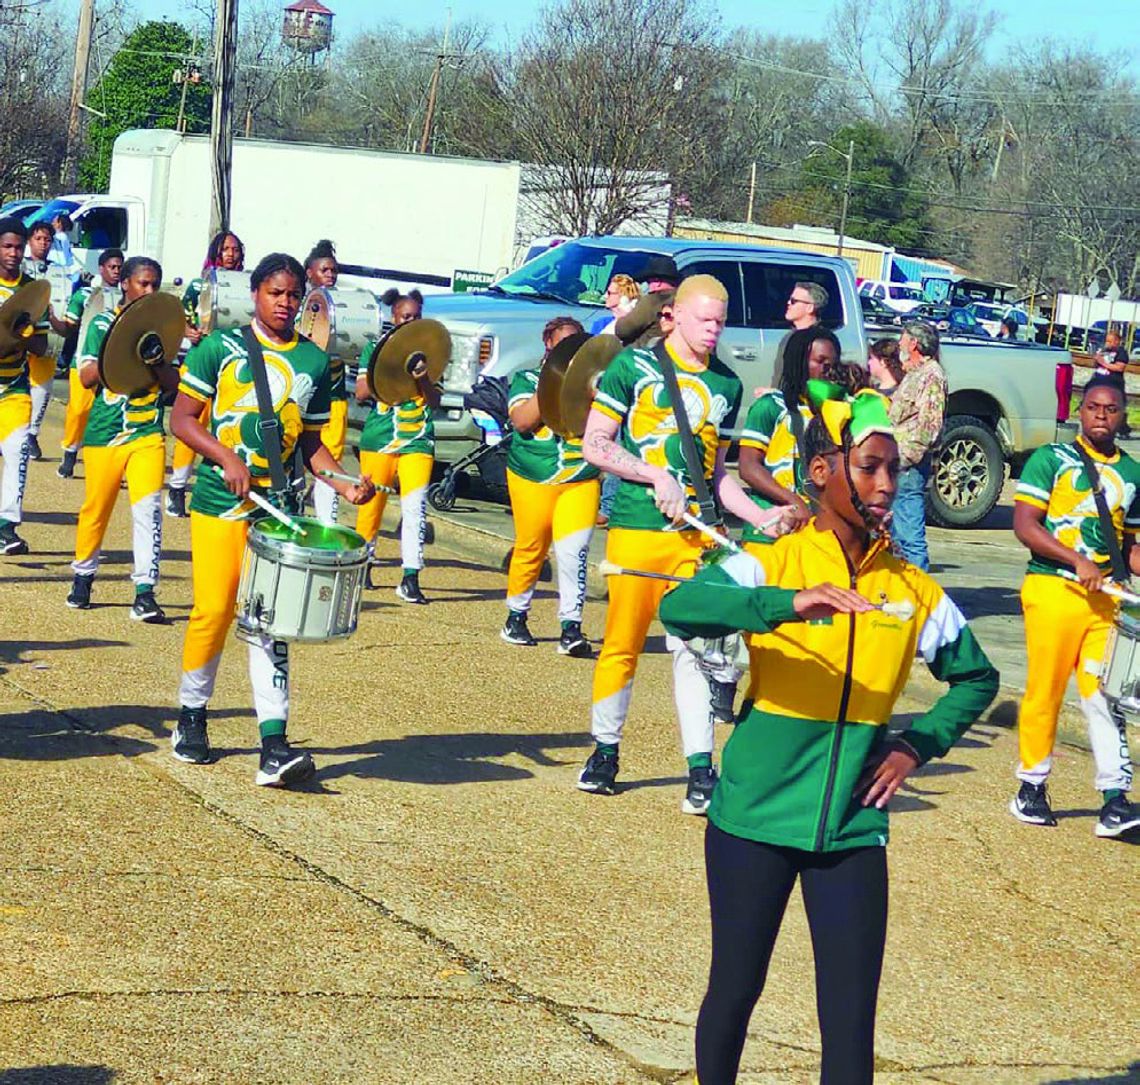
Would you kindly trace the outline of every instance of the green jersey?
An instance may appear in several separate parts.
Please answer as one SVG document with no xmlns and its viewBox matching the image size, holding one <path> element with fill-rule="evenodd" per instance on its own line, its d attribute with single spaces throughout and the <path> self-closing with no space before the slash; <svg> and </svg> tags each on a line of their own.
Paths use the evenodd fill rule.
<svg viewBox="0 0 1140 1085">
<path fill-rule="evenodd" d="M 762 455 L 765 468 L 770 472 L 778 485 L 804 496 L 804 481 L 790 415 L 782 391 L 776 390 L 757 398 L 749 408 L 740 439 L 740 447 L 756 448 Z M 747 523 L 742 537 L 747 541 L 770 543 L 775 540 Z M 749 496 L 760 508 L 771 508 L 773 503 L 764 496 L 750 491 Z M 805 432 L 812 417 L 810 406 L 801 402 L 800 412 Z"/>
<path fill-rule="evenodd" d="M 160 401 L 161 390 L 156 386 L 153 390 L 133 396 L 117 395 L 100 384 L 97 388 L 84 433 L 84 444 L 95 447 L 119 446 L 146 436 L 163 434 L 163 413 Z M 100 349 L 107 334 L 120 310 L 116 308 L 112 312 L 104 311 L 93 317 L 88 326 L 84 342 L 78 352 L 77 369 L 97 364 Z"/>
<path fill-rule="evenodd" d="M 211 402 L 207 428 L 221 444 L 237 453 L 249 469 L 255 486 L 268 489 L 271 480 L 260 432 L 258 403 L 241 328 L 212 332 L 186 354 L 178 390 L 201 402 Z M 308 340 L 295 334 L 289 344 L 275 344 L 260 336 L 275 414 L 280 426 L 282 457 L 289 473 L 302 431 L 318 431 L 328 422 L 330 411 L 330 381 L 328 356 Z M 197 473 L 190 510 L 225 519 L 244 519 L 258 512 L 254 503 L 237 499 L 225 486 L 222 476 L 213 466 L 205 462 Z"/>
<path fill-rule="evenodd" d="M 617 355 L 601 376 L 593 408 L 620 423 L 618 441 L 626 450 L 651 465 L 664 468 L 692 495 L 693 491 L 670 399 L 655 350 L 665 349 L 664 342 L 653 349 L 627 348 Z M 742 382 L 713 355 L 706 367 L 695 367 L 682 361 L 670 350 L 691 428 L 707 481 L 711 481 L 719 447 L 727 445 L 742 396 Z M 616 494 L 609 526 L 647 530 L 664 530 L 670 525 L 656 507 L 653 486 L 622 480 Z"/>
<path fill-rule="evenodd" d="M 188 326 L 194 328 L 199 328 L 198 304 L 206 281 L 200 276 L 192 279 L 185 289 L 182 298 L 182 303 Z"/>
<path fill-rule="evenodd" d="M 16 353 L 0 358 L 0 400 L 17 395 L 30 395 L 30 386 L 26 351 L 20 348 Z M 15 280 L 6 280 L 0 276 L 0 304 L 7 300 L 21 287 L 36 280 L 22 271 Z M 47 308 L 34 325 L 34 334 L 38 335 L 50 331 Z"/>
<path fill-rule="evenodd" d="M 1042 526 L 1063 545 L 1092 561 L 1104 572 L 1111 573 L 1111 561 L 1097 511 L 1091 483 L 1076 447 L 1072 444 L 1057 443 L 1039 447 L 1025 464 L 1015 494 L 1015 500 L 1046 511 Z M 1140 532 L 1140 463 L 1118 449 L 1112 457 L 1104 457 L 1078 437 L 1096 466 L 1118 541 L 1125 535 Z M 1073 568 L 1032 553 L 1027 571 L 1076 579 Z"/>
<path fill-rule="evenodd" d="M 551 484 L 561 484 L 597 478 L 599 470 L 585 461 L 580 440 L 563 438 L 551 430 L 543 423 L 538 428 L 528 433 L 517 431 L 511 437 L 508 456 L 508 468 L 517 475 L 532 482 Z M 536 394 L 539 378 L 539 367 L 514 373 L 509 388 L 508 408 L 512 409 Z"/>
<path fill-rule="evenodd" d="M 434 427 L 432 411 L 423 397 L 416 397 L 398 404 L 392 405 L 378 401 L 363 425 L 359 448 L 363 451 L 383 453 L 393 455 L 419 453 L 434 455 Z"/>
</svg>

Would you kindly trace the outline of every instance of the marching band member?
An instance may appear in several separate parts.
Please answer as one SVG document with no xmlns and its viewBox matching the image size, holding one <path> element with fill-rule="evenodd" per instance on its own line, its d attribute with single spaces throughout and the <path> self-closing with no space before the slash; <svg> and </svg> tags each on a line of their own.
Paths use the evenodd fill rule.
<svg viewBox="0 0 1140 1085">
<path fill-rule="evenodd" d="M 38 435 L 50 401 L 57 359 L 46 351 L 42 354 L 29 353 L 28 358 L 32 415 L 28 436 L 29 458 L 38 461 L 42 459 L 42 452 L 38 440 Z M 32 278 L 42 278 L 46 276 L 48 268 L 47 256 L 54 237 L 50 224 L 38 222 L 28 230 L 27 255 L 23 262 L 23 272 Z"/>
<path fill-rule="evenodd" d="M 886 933 L 888 802 L 902 782 L 924 762 L 944 755 L 995 697 L 999 679 L 958 609 L 931 577 L 893 556 L 882 527 L 895 492 L 899 457 L 884 399 L 867 391 L 851 400 L 823 402 L 805 437 L 806 468 L 818 494 L 819 512 L 805 527 L 760 550 L 762 570 L 739 554 L 710 565 L 663 597 L 660 616 L 669 634 L 682 637 L 713 637 L 741 629 L 758 634 L 751 666 L 752 707 L 736 726 L 723 752 L 722 777 L 709 807 L 705 851 L 712 929 L 712 965 L 695 1032 L 697 1075 L 701 1085 L 734 1083 L 751 1013 L 760 994 L 790 893 L 798 877 L 812 937 L 822 1049 L 821 1084 L 867 1085 L 873 1079 L 876 1002 Z M 917 652 L 949 690 L 899 737 L 888 740 L 886 728 Z M 837 385 L 823 392 L 843 395 Z"/>
<path fill-rule="evenodd" d="M 0 360 L 0 453 L 4 460 L 0 493 L 0 554 L 16 555 L 28 553 L 28 545 L 15 530 L 21 521 L 29 451 L 27 442 L 32 412 L 29 372 L 30 357 L 45 355 L 47 350 L 48 315 L 46 310 L 34 327 L 34 334 L 15 352 Z M 21 269 L 28 234 L 21 219 L 10 217 L 0 219 L 0 302 L 7 300 L 21 287 L 35 280 Z"/>
<path fill-rule="evenodd" d="M 207 710 L 229 628 L 234 620 L 239 577 L 249 522 L 258 509 L 247 497 L 252 487 L 268 492 L 270 480 L 255 393 L 242 329 L 212 332 L 186 354 L 170 427 L 208 466 L 197 473 L 190 505 L 193 603 L 184 641 L 179 720 L 171 738 L 175 758 L 203 765 L 212 760 L 207 731 Z M 344 470 L 320 442 L 319 433 L 328 418 L 330 395 L 329 363 L 325 353 L 293 330 L 304 288 L 304 270 L 293 257 L 279 253 L 266 256 L 250 275 L 255 309 L 252 329 L 264 351 L 265 365 L 277 398 L 274 404 L 286 473 L 298 449 L 311 472 Z M 312 756 L 289 745 L 285 736 L 289 705 L 288 644 L 262 636 L 249 645 L 249 670 L 262 745 L 256 784 L 283 787 L 313 774 Z M 358 484 L 334 483 L 340 494 L 353 504 L 362 504 L 374 494 L 367 476 Z M 206 424 L 200 419 L 208 406 Z"/>
<path fill-rule="evenodd" d="M 160 394 L 173 392 L 179 384 L 176 368 L 165 360 L 153 368 L 158 385 L 151 390 L 131 397 L 113 393 L 100 383 L 98 363 L 101 346 L 123 307 L 160 289 L 163 270 L 157 262 L 145 257 L 132 257 L 122 268 L 123 305 L 100 313 L 91 320 L 77 360 L 78 381 L 95 395 L 84 433 L 85 461 L 85 500 L 79 512 L 72 587 L 66 601 L 72 609 L 90 608 L 92 588 L 100 560 L 101 547 L 124 477 L 127 483 L 132 515 L 135 598 L 129 614 L 132 619 L 153 624 L 165 622 L 165 615 L 154 596 L 159 574 L 162 528 L 161 494 L 165 469 L 165 442 Z"/>
<path fill-rule="evenodd" d="M 688 508 L 690 480 L 659 358 L 663 351 L 672 360 L 707 480 L 727 511 L 758 527 L 784 520 L 757 507 L 725 469 L 730 432 L 742 395 L 741 381 L 714 355 L 727 313 L 727 290 L 713 276 L 697 275 L 683 280 L 675 295 L 673 331 L 653 349 L 626 348 L 603 372 L 587 424 L 582 446 L 587 462 L 622 477 L 610 521 L 606 559 L 669 575 L 691 573 L 705 545 L 695 530 L 676 530 L 676 525 Z M 603 645 L 595 667 L 591 727 L 596 746 L 579 775 L 577 786 L 583 791 L 613 795 L 619 764 L 619 745 L 630 702 L 636 665 L 663 591 L 662 581 L 617 577 L 611 581 Z M 714 741 L 709 685 L 694 653 L 677 641 L 672 641 L 675 698 L 689 777 L 683 812 L 704 814 L 717 780 L 712 764 Z"/>
<path fill-rule="evenodd" d="M 72 478 L 90 411 L 95 398 L 95 389 L 84 386 L 79 378 L 78 361 L 81 344 L 77 344 L 69 368 L 69 391 L 65 414 L 63 437 L 61 442 L 63 455 L 56 473 L 62 478 Z M 111 248 L 101 251 L 98 264 L 104 300 L 104 311 L 113 310 L 121 299 L 120 283 L 124 259 L 121 249 Z M 92 286 L 84 286 L 73 294 L 62 319 L 51 317 L 52 327 L 64 338 L 78 336 L 84 310 L 93 290 Z"/>
<path fill-rule="evenodd" d="M 332 399 L 329 422 L 321 432 L 321 441 L 339 461 L 343 457 L 347 436 L 347 399 L 344 358 L 329 354 L 332 380 Z M 306 276 L 309 288 L 334 289 L 338 280 L 339 270 L 333 243 L 328 240 L 321 240 L 312 248 L 305 261 Z M 325 480 L 315 479 L 313 490 L 313 501 L 316 518 L 327 524 L 336 524 L 338 505 L 337 493 Z"/>
<path fill-rule="evenodd" d="M 191 280 L 183 294 L 182 301 L 187 323 L 185 338 L 194 346 L 203 338 L 199 320 L 198 305 L 205 283 L 205 275 L 211 270 L 244 271 L 244 246 L 236 234 L 222 230 L 211 239 L 201 275 Z M 186 508 L 186 493 L 193 469 L 195 453 L 183 440 L 175 439 L 172 460 L 171 474 L 167 492 L 166 514 L 176 518 L 185 518 L 188 514 Z M 201 421 L 204 427 L 209 421 L 208 405 L 204 405 L 201 412 Z"/>
<path fill-rule="evenodd" d="M 389 486 L 398 479 L 402 520 L 401 537 L 402 579 L 396 590 L 397 597 L 409 603 L 427 604 L 417 578 L 423 565 L 424 540 L 426 529 L 426 495 L 434 461 L 434 429 L 432 412 L 440 403 L 440 389 L 428 379 L 426 363 L 422 362 L 411 374 L 419 391 L 416 396 L 400 404 L 389 404 L 377 401 L 362 430 L 359 456 L 362 471 L 374 480 L 377 486 Z M 402 295 L 392 288 L 380 299 L 390 307 L 393 326 L 421 318 L 423 301 L 418 289 Z M 379 491 L 373 499 L 359 509 L 356 529 L 373 547 L 379 529 L 388 494 Z M 370 397 L 366 374 L 362 372 L 357 378 L 356 395 L 359 402 L 366 402 Z M 367 586 L 372 587 L 370 568 Z"/>
<path fill-rule="evenodd" d="M 1009 808 L 1015 817 L 1030 824 L 1056 826 L 1046 791 L 1059 712 L 1070 676 L 1075 675 L 1096 768 L 1095 787 L 1104 797 L 1095 829 L 1096 836 L 1115 837 L 1140 825 L 1140 807 L 1127 800 L 1133 774 L 1123 720 L 1111 710 L 1098 684 L 1116 604 L 1100 587 L 1112 577 L 1113 540 L 1131 573 L 1140 573 L 1140 550 L 1134 543 L 1140 524 L 1140 464 L 1116 446 L 1115 439 L 1126 416 L 1124 390 L 1110 377 L 1093 376 L 1084 389 L 1079 410 L 1080 432 L 1076 444 L 1055 443 L 1038 448 L 1024 465 L 1015 496 L 1014 530 L 1018 540 L 1030 550 L 1030 560 L 1020 596 L 1024 613 L 1028 671 L 1018 719 L 1020 763 L 1017 773 L 1021 785 Z M 1095 499 L 1096 473 L 1116 540 L 1106 539 Z"/>
<path fill-rule="evenodd" d="M 592 648 L 580 629 L 586 594 L 588 553 L 599 504 L 599 471 L 583 459 L 580 440 L 560 438 L 541 421 L 537 394 L 540 366 L 513 374 L 509 389 L 508 409 L 514 432 L 508 453 L 507 476 L 515 538 L 508 574 L 507 593 L 508 615 L 500 637 L 511 644 L 530 646 L 538 644 L 526 625 L 534 589 L 552 541 L 556 557 L 559 592 L 559 617 L 562 629 L 557 652 L 579 658 L 591 658 Z M 542 337 L 546 355 L 567 336 L 583 333 L 582 325 L 570 316 L 556 317 L 546 324 Z"/>
</svg>

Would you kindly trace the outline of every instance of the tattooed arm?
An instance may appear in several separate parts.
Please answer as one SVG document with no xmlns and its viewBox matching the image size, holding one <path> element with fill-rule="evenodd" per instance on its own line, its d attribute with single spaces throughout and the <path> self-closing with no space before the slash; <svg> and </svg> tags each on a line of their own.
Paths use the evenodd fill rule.
<svg viewBox="0 0 1140 1085">
<path fill-rule="evenodd" d="M 592 409 L 588 416 L 583 442 L 583 454 L 588 463 L 628 481 L 653 486 L 657 508 L 669 519 L 676 523 L 687 508 L 686 496 L 678 482 L 664 469 L 649 464 L 621 447 L 616 440 L 621 423 L 602 411 Z"/>
</svg>

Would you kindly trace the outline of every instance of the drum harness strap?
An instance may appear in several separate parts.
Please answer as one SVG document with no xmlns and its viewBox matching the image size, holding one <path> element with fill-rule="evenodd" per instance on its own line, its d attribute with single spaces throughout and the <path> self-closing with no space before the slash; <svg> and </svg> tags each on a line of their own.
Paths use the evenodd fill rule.
<svg viewBox="0 0 1140 1085">
<path fill-rule="evenodd" d="M 652 349 L 661 370 L 670 400 L 686 464 L 702 520 L 711 527 L 720 526 L 723 522 L 719 505 L 709 488 L 704 476 L 704 467 L 697 449 L 675 370 L 663 338 Z"/>
<path fill-rule="evenodd" d="M 283 464 L 280 423 L 275 413 L 262 346 L 250 324 L 241 329 L 247 351 L 249 365 L 255 389 L 259 413 L 258 429 L 262 443 L 262 448 L 268 462 L 271 484 L 271 493 L 289 509 L 293 508 L 294 491 L 290 483 Z"/>
<path fill-rule="evenodd" d="M 1099 473 L 1093 460 L 1079 441 L 1074 446 L 1081 458 L 1092 488 L 1101 529 L 1110 558 L 1113 578 L 1123 587 L 1129 583 L 1129 575 L 1104 494 Z"/>
</svg>

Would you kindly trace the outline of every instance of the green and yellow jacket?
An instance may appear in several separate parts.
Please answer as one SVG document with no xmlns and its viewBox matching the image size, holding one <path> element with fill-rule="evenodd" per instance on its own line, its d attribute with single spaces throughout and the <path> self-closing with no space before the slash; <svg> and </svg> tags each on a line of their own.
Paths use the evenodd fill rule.
<svg viewBox="0 0 1140 1085">
<path fill-rule="evenodd" d="M 866 765 L 886 740 L 887 725 L 917 653 L 923 657 L 935 678 L 950 685 L 938 702 L 898 737 L 923 762 L 945 754 L 994 699 L 1000 678 L 975 639 L 961 612 L 930 576 L 892 556 L 884 542 L 874 544 L 858 568 L 852 568 L 835 534 L 819 529 L 815 522 L 765 548 L 756 561 L 742 554 L 706 568 L 665 596 L 659 614 L 669 633 L 685 638 L 721 636 L 739 630 L 752 632 L 750 685 L 743 715 L 724 750 L 720 778 L 708 816 L 724 832 L 758 841 L 817 852 L 887 844 L 888 811 L 863 806 L 855 790 Z M 911 603 L 914 616 L 906 620 L 876 610 L 805 623 L 796 616 L 792 602 L 796 591 L 826 582 L 853 588 L 872 602 Z"/>
</svg>

